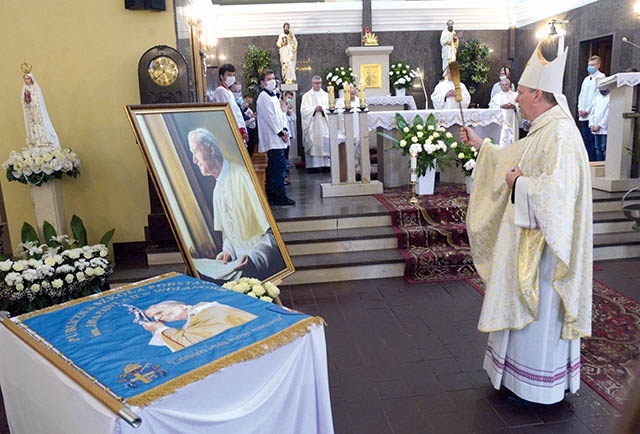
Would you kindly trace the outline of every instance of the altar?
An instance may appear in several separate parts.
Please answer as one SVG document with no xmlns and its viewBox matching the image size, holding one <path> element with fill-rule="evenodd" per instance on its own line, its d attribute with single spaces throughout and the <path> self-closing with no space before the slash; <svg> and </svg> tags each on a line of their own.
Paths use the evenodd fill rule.
<svg viewBox="0 0 640 434">
<path fill-rule="evenodd" d="M 95 377 L 76 374 L 94 352 L 59 365 L 56 354 L 69 355 L 65 346 L 53 347 L 54 358 L 41 350 L 47 345 L 35 345 L 6 324 L 25 323 L 29 328 L 37 326 L 38 317 L 23 316 L 4 320 L 0 326 L 0 380 L 11 434 L 32 433 L 69 434 L 78 433 L 113 434 L 117 433 L 172 434 L 178 432 L 201 433 L 333 433 L 328 383 L 326 348 L 323 325 L 313 321 L 300 328 L 283 341 L 281 333 L 257 341 L 250 353 L 226 359 L 224 366 L 212 373 L 207 364 L 186 375 L 196 374 L 189 383 L 169 378 L 179 368 L 230 346 L 253 333 L 261 335 L 274 324 L 292 323 L 300 313 L 267 303 L 230 291 L 221 291 L 227 307 L 243 305 L 244 310 L 258 316 L 255 320 L 206 340 L 174 353 L 158 348 L 138 346 L 129 338 L 116 350 L 97 357 L 130 360 L 125 370 L 106 391 L 108 396 L 142 421 L 138 428 L 132 426 L 117 415 L 107 399 L 90 387 L 97 384 L 106 385 L 107 372 L 118 370 L 122 363 L 101 363 Z M 172 299 L 181 299 L 174 289 L 186 279 L 177 275 L 164 286 L 150 286 L 136 293 L 110 291 L 90 298 L 82 303 L 96 303 L 96 310 L 90 309 L 91 305 L 77 307 L 70 319 L 77 327 L 77 338 L 86 326 L 90 345 L 97 334 L 87 329 L 100 323 L 100 331 L 107 337 L 108 326 L 95 319 L 98 311 L 105 317 L 119 310 L 125 300 L 143 306 L 143 299 L 151 292 L 164 293 Z M 214 293 L 197 283 L 187 291 L 210 298 Z M 164 351 L 166 359 L 162 363 L 154 361 L 148 355 L 155 351 Z M 138 326 L 131 324 L 117 329 L 118 333 L 109 339 L 116 340 L 127 334 L 125 329 Z M 260 310 L 272 319 L 265 322 L 254 322 L 261 318 Z M 165 385 L 176 386 L 174 391 L 163 396 Z M 70 335 L 70 326 L 63 321 L 63 333 Z M 44 314 L 66 314 L 61 308 Z M 149 369 L 132 367 L 149 362 Z M 42 322 L 45 336 L 49 318 Z M 148 340 L 146 333 L 141 329 L 143 340 Z M 72 301 L 65 309 L 76 306 Z"/>
<path fill-rule="evenodd" d="M 386 188 L 406 185 L 410 183 L 409 157 L 403 156 L 400 150 L 392 148 L 393 142 L 375 133 L 383 131 L 395 137 L 400 137 L 400 133 L 396 130 L 395 121 L 396 112 L 401 114 L 406 121 L 412 122 L 416 115 L 426 118 L 429 114 L 433 114 L 440 125 L 444 127 L 458 139 L 460 135 L 459 126 L 464 125 L 459 109 L 447 110 L 382 111 L 370 112 L 367 119 L 369 133 L 378 136 L 375 140 L 378 158 L 378 178 Z M 482 138 L 492 138 L 495 144 L 499 142 L 504 113 L 502 109 L 465 109 L 463 111 L 465 125 L 473 127 Z M 446 182 L 464 183 L 464 176 L 459 168 L 452 167 L 440 170 L 440 180 Z M 518 129 L 516 124 L 512 126 L 517 133 Z"/>
</svg>

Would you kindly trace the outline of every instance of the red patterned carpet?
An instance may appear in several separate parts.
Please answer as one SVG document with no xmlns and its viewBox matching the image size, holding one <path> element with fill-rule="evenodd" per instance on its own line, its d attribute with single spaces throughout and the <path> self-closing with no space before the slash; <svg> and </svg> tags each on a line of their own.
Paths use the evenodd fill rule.
<svg viewBox="0 0 640 434">
<path fill-rule="evenodd" d="M 640 352 L 640 303 L 595 280 L 593 284 L 593 312 L 592 337 L 581 341 L 581 353 L 582 357 L 581 376 L 582 380 L 618 410 L 622 411 L 629 383 L 632 378 L 637 357 Z M 479 292 L 484 295 L 484 285 L 479 277 L 470 277 L 465 280 Z"/>
<path fill-rule="evenodd" d="M 405 280 L 411 283 L 458 280 L 475 274 L 469 248 L 469 243 L 466 231 L 465 222 L 468 199 L 464 185 L 456 184 L 438 184 L 433 195 L 418 196 L 419 202 L 415 206 L 409 202 L 411 195 L 408 187 L 386 189 L 382 195 L 374 195 L 391 213 L 393 227 L 398 237 L 398 246 L 406 261 Z"/>
</svg>

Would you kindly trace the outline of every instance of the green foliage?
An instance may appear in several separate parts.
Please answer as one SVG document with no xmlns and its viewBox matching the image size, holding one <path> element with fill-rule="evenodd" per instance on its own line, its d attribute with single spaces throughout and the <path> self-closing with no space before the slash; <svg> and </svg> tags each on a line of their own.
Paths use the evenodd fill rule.
<svg viewBox="0 0 640 434">
<path fill-rule="evenodd" d="M 268 50 L 259 48 L 254 45 L 249 45 L 248 52 L 244 57 L 243 70 L 246 90 L 255 100 L 260 92 L 259 85 L 259 76 L 262 70 L 271 66 L 271 54 Z"/>
<path fill-rule="evenodd" d="M 479 85 L 487 82 L 490 65 L 488 60 L 489 52 L 489 47 L 481 42 L 479 39 L 473 39 L 464 43 L 457 53 L 457 60 L 460 66 L 461 81 L 465 84 L 470 94 L 473 95 L 477 90 Z"/>
<path fill-rule="evenodd" d="M 43 225 L 43 234 L 44 240 L 41 242 L 36 230 L 31 224 L 24 222 L 21 231 L 21 240 L 23 244 L 33 242 L 39 244 L 46 244 L 51 248 L 60 247 L 66 248 L 77 247 L 83 247 L 88 245 L 87 231 L 81 218 L 74 214 L 69 224 L 71 229 L 74 239 L 70 239 L 65 235 L 58 236 L 55 229 L 51 223 L 45 221 Z M 101 238 L 99 244 L 104 244 L 106 247 L 113 237 L 116 228 L 110 228 Z"/>
</svg>

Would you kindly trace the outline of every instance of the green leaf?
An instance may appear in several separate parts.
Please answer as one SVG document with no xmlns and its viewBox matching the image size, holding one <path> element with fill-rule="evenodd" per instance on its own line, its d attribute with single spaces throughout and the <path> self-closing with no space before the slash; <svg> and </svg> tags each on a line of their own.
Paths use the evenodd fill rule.
<svg viewBox="0 0 640 434">
<path fill-rule="evenodd" d="M 427 127 L 430 126 L 437 128 L 437 121 L 435 117 L 431 112 L 427 118 L 426 123 Z"/>
<path fill-rule="evenodd" d="M 397 144 L 400 142 L 400 139 L 394 137 L 386 133 L 382 132 L 378 132 L 377 134 Z"/>
<path fill-rule="evenodd" d="M 100 244 L 104 244 L 106 247 L 113 237 L 115 232 L 115 228 L 112 228 L 103 235 L 99 242 Z"/>
<path fill-rule="evenodd" d="M 422 118 L 420 115 L 416 115 L 414 118 L 413 122 L 413 126 L 424 125 L 424 123 Z"/>
<path fill-rule="evenodd" d="M 396 112 L 395 119 L 397 128 L 402 132 L 402 131 L 404 128 L 409 126 L 408 124 L 401 114 L 397 113 Z"/>
<path fill-rule="evenodd" d="M 52 244 L 52 238 L 57 236 L 56 230 L 55 229 L 52 224 L 47 221 L 46 220 L 43 224 L 43 231 L 44 241 L 48 246 L 53 247 L 55 246 L 56 242 L 57 241 L 53 241 L 54 244 Z"/>
<path fill-rule="evenodd" d="M 26 222 L 24 222 L 21 231 L 21 239 L 22 243 L 33 242 L 41 243 L 40 242 L 37 232 L 33 226 Z"/>
<path fill-rule="evenodd" d="M 83 223 L 82 219 L 76 215 L 73 215 L 70 224 L 73 236 L 78 241 L 78 247 L 82 247 L 88 245 L 87 238 L 87 233 Z"/>
</svg>

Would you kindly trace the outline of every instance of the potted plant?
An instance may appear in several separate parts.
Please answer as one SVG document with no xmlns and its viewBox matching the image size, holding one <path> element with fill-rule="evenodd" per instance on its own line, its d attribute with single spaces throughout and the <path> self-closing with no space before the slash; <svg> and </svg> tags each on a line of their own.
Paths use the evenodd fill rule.
<svg viewBox="0 0 640 434">
<path fill-rule="evenodd" d="M 433 114 L 429 114 L 425 122 L 420 115 L 416 115 L 412 123 L 408 123 L 400 113 L 396 113 L 395 119 L 397 128 L 400 132 L 402 137 L 398 139 L 385 133 L 378 133 L 393 142 L 393 148 L 400 149 L 403 156 L 410 156 L 415 159 L 417 177 L 416 194 L 433 194 L 435 179 L 435 173 L 437 168 L 449 167 L 452 163 L 452 158 L 449 152 L 450 147 L 457 143 L 452 134 L 439 126 Z"/>
<path fill-rule="evenodd" d="M 413 80 L 416 76 L 416 73 L 412 70 L 411 65 L 407 62 L 400 62 L 391 65 L 389 73 L 391 86 L 395 89 L 396 96 L 404 96 L 406 93 L 406 89 L 410 88 Z"/>
<path fill-rule="evenodd" d="M 250 96 L 256 99 L 260 91 L 259 80 L 259 76 L 263 69 L 271 67 L 271 55 L 268 50 L 259 48 L 254 45 L 249 45 L 247 53 L 244 58 L 243 67 L 244 78 L 247 90 Z"/>
<path fill-rule="evenodd" d="M 480 84 L 486 83 L 488 78 L 488 73 L 490 69 L 490 64 L 488 60 L 489 52 L 489 47 L 481 42 L 479 39 L 473 39 L 464 43 L 457 53 L 457 60 L 460 66 L 460 79 L 466 86 L 470 94 L 474 95 Z"/>
</svg>

